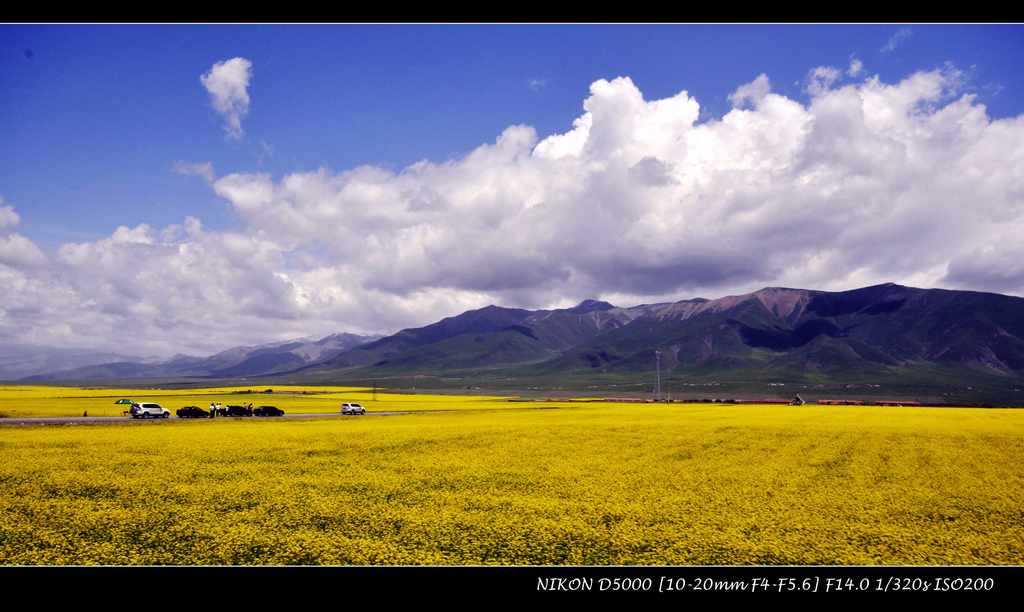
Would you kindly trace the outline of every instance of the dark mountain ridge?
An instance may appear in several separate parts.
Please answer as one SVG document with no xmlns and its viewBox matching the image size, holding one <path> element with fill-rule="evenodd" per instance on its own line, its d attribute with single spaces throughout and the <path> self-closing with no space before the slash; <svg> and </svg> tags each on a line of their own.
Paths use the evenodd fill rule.
<svg viewBox="0 0 1024 612">
<path fill-rule="evenodd" d="M 647 376 L 654 369 L 655 351 L 661 351 L 665 376 L 739 376 L 810 381 L 897 377 L 916 372 L 929 376 L 976 375 L 1014 379 L 1024 376 L 1024 298 L 981 292 L 915 288 L 889 283 L 849 291 L 833 292 L 777 287 L 711 300 L 701 298 L 623 308 L 588 299 L 574 308 L 533 311 L 490 306 L 448 318 L 422 328 L 408 329 L 295 372 L 309 379 L 336 380 L 407 375 L 468 375 L 485 372 L 522 379 L 562 377 Z"/>
</svg>

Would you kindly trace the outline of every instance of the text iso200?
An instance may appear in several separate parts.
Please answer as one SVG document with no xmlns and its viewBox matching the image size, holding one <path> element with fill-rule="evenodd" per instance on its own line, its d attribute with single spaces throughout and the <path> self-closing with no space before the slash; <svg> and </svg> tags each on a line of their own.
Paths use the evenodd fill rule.
<svg viewBox="0 0 1024 612">
<path fill-rule="evenodd" d="M 994 578 L 935 578 L 934 590 L 939 592 L 950 591 L 991 591 L 994 587 Z"/>
</svg>

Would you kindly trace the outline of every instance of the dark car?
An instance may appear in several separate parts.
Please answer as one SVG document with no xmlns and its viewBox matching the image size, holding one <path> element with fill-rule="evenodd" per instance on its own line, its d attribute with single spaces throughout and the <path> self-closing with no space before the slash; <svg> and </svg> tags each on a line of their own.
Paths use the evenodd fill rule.
<svg viewBox="0 0 1024 612">
<path fill-rule="evenodd" d="M 253 416 L 284 416 L 284 411 L 276 407 L 272 406 L 259 406 L 253 409 Z"/>
<path fill-rule="evenodd" d="M 252 416 L 252 411 L 244 406 L 236 405 L 230 405 L 221 409 L 219 416 Z"/>
<path fill-rule="evenodd" d="M 176 415 L 180 418 L 209 418 L 210 413 L 196 406 L 187 406 L 176 411 Z"/>
</svg>

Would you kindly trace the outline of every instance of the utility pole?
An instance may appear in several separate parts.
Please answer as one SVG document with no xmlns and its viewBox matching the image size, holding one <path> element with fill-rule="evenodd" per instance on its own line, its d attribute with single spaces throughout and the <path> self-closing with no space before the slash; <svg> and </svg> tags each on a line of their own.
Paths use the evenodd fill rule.
<svg viewBox="0 0 1024 612">
<path fill-rule="evenodd" d="M 661 391 L 660 368 L 661 350 L 655 350 L 656 362 L 656 371 L 657 375 L 656 390 L 656 394 L 655 401 L 661 401 Z"/>
</svg>

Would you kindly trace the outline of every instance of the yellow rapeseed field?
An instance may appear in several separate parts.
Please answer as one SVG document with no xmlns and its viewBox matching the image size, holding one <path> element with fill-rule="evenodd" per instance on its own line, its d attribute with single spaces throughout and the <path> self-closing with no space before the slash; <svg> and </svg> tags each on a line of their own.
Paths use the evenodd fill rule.
<svg viewBox="0 0 1024 612">
<path fill-rule="evenodd" d="M 0 427 L 0 564 L 1024 564 L 1024 411 L 1003 409 L 565 403 L 561 407 L 521 404 L 501 410 L 456 410 L 385 417 L 354 417 L 304 420 L 226 419 L 115 425 Z M 446 398 L 452 406 L 475 398 Z"/>
</svg>

